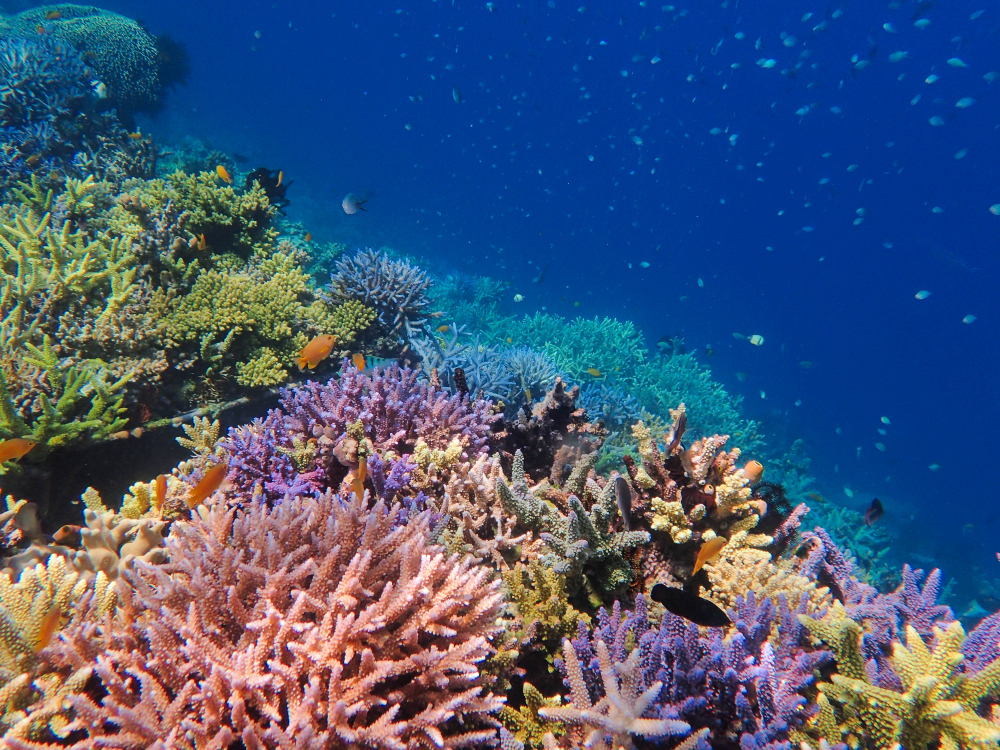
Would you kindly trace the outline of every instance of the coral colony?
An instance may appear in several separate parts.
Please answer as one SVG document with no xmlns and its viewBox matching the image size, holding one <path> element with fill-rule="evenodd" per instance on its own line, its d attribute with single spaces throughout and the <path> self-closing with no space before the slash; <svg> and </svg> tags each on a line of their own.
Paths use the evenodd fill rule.
<svg viewBox="0 0 1000 750">
<path fill-rule="evenodd" d="M 0 154 L 0 456 L 4 480 L 52 470 L 49 457 L 179 427 L 188 458 L 159 476 L 138 476 L 120 503 L 84 491 L 82 519 L 56 528 L 32 497 L 8 495 L 0 520 L 0 749 L 53 748 L 381 748 L 615 748 L 718 749 L 861 748 L 1000 748 L 1000 612 L 967 633 L 948 606 L 937 603 L 943 575 L 904 566 L 893 586 L 876 531 L 829 511 L 809 530 L 805 462 L 796 452 L 775 454 L 733 399 L 681 345 L 652 355 L 630 322 L 503 315 L 495 281 L 457 275 L 439 279 L 396 252 L 317 244 L 280 214 L 288 184 L 267 167 L 245 176 L 227 156 L 190 142 L 168 154 L 130 126 L 132 113 L 152 109 L 183 68 L 178 45 L 152 38 L 132 20 L 92 8 L 63 5 L 29 10 L 0 22 L 3 148 Z M 252 405 L 271 392 L 278 401 L 224 434 L 214 415 L 234 401 Z"/>
</svg>

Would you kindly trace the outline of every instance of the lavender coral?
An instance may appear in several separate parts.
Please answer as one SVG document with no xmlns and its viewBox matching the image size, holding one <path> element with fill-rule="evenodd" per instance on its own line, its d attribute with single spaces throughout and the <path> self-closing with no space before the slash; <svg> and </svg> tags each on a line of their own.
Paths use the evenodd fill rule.
<svg viewBox="0 0 1000 750">
<path fill-rule="evenodd" d="M 399 525 L 400 507 L 378 502 L 371 508 L 359 497 L 343 500 L 331 494 L 294 498 L 271 510 L 258 502 L 242 513 L 217 505 L 174 527 L 166 542 L 170 563 L 158 566 L 139 564 L 117 618 L 86 611 L 69 626 L 52 659 L 68 668 L 94 659 L 99 686 L 68 699 L 77 717 L 70 729 L 92 746 L 225 747 L 239 740 L 247 747 L 284 748 L 299 742 L 332 750 L 362 745 L 385 750 L 462 747 L 495 742 L 494 714 L 504 700 L 484 692 L 478 666 L 490 653 L 501 601 L 498 581 L 490 581 L 487 567 L 450 557 L 431 543 L 431 514 L 425 510 Z"/>
<path fill-rule="evenodd" d="M 422 270 L 403 259 L 391 259 L 384 252 L 365 249 L 352 256 L 345 256 L 337 261 L 336 270 L 332 276 L 329 291 L 329 298 L 334 302 L 359 301 L 376 311 L 378 332 L 383 338 L 383 344 L 395 351 L 401 346 L 405 349 L 405 341 L 422 328 L 429 315 L 428 309 L 430 302 L 427 294 L 431 280 Z"/>
</svg>

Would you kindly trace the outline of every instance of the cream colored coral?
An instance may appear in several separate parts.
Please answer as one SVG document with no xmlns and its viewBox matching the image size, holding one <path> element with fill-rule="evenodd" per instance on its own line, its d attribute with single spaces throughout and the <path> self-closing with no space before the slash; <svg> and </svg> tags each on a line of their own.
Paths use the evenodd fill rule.
<svg viewBox="0 0 1000 750">
<path fill-rule="evenodd" d="M 784 594 L 788 602 L 794 606 L 799 602 L 802 593 L 807 593 L 809 598 L 808 612 L 816 611 L 830 603 L 830 593 L 826 587 L 817 587 L 813 581 L 798 573 L 790 561 L 783 560 L 775 563 L 769 553 L 761 547 L 771 544 L 772 538 L 762 534 L 748 534 L 747 530 L 743 529 L 732 534 L 727 544 L 714 560 L 705 565 L 712 588 L 705 595 L 723 607 L 735 607 L 737 596 L 746 596 L 748 591 L 753 591 L 758 598 L 767 597 L 777 604 L 780 595 Z"/>
<path fill-rule="evenodd" d="M 737 470 L 725 475 L 722 482 L 715 486 L 716 502 L 719 516 L 723 518 L 749 509 L 752 490 L 748 485 L 748 481 L 742 470 Z M 736 454 L 736 449 L 731 453 Z"/>
<path fill-rule="evenodd" d="M 684 512 L 682 504 L 678 501 L 665 502 L 662 498 L 653 498 L 651 502 L 653 513 L 651 528 L 655 531 L 666 531 L 675 543 L 681 544 L 690 540 L 692 536 L 691 523 Z"/>
</svg>

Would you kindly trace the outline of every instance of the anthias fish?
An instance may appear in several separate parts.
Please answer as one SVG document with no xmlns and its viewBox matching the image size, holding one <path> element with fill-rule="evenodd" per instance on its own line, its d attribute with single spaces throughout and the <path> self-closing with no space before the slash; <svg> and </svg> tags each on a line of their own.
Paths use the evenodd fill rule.
<svg viewBox="0 0 1000 750">
<path fill-rule="evenodd" d="M 731 620 L 723 610 L 711 601 L 678 588 L 667 587 L 663 584 L 656 584 L 652 589 L 651 598 L 662 605 L 669 611 L 700 626 L 711 627 L 724 627 L 731 624 Z"/>
<path fill-rule="evenodd" d="M 204 474 L 202 478 L 189 492 L 185 500 L 189 509 L 193 509 L 202 502 L 213 494 L 222 484 L 228 472 L 228 464 L 224 461 L 209 468 Z"/>
<path fill-rule="evenodd" d="M 35 442 L 25 438 L 13 438 L 0 442 L 0 462 L 18 459 L 22 457 L 34 448 L 36 444 Z"/>
<path fill-rule="evenodd" d="M 313 338 L 300 352 L 296 360 L 299 371 L 306 368 L 313 369 L 323 360 L 327 358 L 333 350 L 335 342 L 335 337 L 331 335 L 321 334 Z"/>
<path fill-rule="evenodd" d="M 705 542 L 699 551 L 692 573 L 697 574 L 703 566 L 715 558 L 727 544 L 729 540 L 724 537 L 715 537 Z"/>
</svg>

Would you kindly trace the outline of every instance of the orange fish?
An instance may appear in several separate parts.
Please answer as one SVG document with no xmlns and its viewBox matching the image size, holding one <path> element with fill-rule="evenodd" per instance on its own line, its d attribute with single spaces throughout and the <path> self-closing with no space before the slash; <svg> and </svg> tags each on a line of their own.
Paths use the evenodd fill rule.
<svg viewBox="0 0 1000 750">
<path fill-rule="evenodd" d="M 0 462 L 18 459 L 22 457 L 34 448 L 36 444 L 35 442 L 25 438 L 14 438 L 0 442 Z"/>
<path fill-rule="evenodd" d="M 225 182 L 230 185 L 234 182 L 231 177 L 226 168 L 222 165 L 218 165 L 216 168 L 216 172 L 219 178 Z"/>
<path fill-rule="evenodd" d="M 205 472 L 202 478 L 189 492 L 185 500 L 188 508 L 193 510 L 198 505 L 217 491 L 222 484 L 228 472 L 228 464 L 224 461 L 213 466 Z"/>
<path fill-rule="evenodd" d="M 306 242 L 310 242 L 312 239 L 312 234 L 309 232 L 307 232 L 304 238 Z"/>
<path fill-rule="evenodd" d="M 512 344 L 512 337 L 508 337 L 507 336 L 506 341 L 508 344 Z"/>
<path fill-rule="evenodd" d="M 42 158 L 39 154 L 33 154 L 25 159 L 26 164 L 30 167 L 34 167 L 41 162 Z"/>
<path fill-rule="evenodd" d="M 42 25 L 37 25 L 36 28 L 36 32 L 39 34 L 45 34 L 46 30 L 44 26 Z"/>
<path fill-rule="evenodd" d="M 113 440 L 126 439 L 131 436 L 129 430 L 122 430 L 117 432 L 113 433 L 108 437 Z"/>
<path fill-rule="evenodd" d="M 335 342 L 335 337 L 331 335 L 321 334 L 313 338 L 301 351 L 296 360 L 298 367 L 300 371 L 306 368 L 314 369 L 317 364 L 329 356 L 333 349 Z"/>
<path fill-rule="evenodd" d="M 144 136 L 139 132 L 128 133 L 128 137 L 133 140 L 141 140 Z"/>
<path fill-rule="evenodd" d="M 364 371 L 366 364 L 365 358 L 363 354 L 359 353 L 352 354 L 352 360 L 356 368 L 360 371 Z"/>
<path fill-rule="evenodd" d="M 50 10 L 45 15 L 45 20 L 57 20 L 61 18 L 61 12 L 57 10 Z"/>
<path fill-rule="evenodd" d="M 39 652 L 46 647 L 51 640 L 60 623 L 61 617 L 61 609 L 57 603 L 53 603 L 48 611 L 43 617 L 40 625 L 34 652 Z"/>
<path fill-rule="evenodd" d="M 354 478 L 351 483 L 351 490 L 357 495 L 359 499 L 363 499 L 364 495 L 364 484 L 367 474 L 367 457 L 361 456 L 359 459 L 359 466 Z"/>
<path fill-rule="evenodd" d="M 447 325 L 440 325 L 436 330 L 437 332 L 442 333 L 447 332 L 451 326 Z"/>
<path fill-rule="evenodd" d="M 162 474 L 155 479 L 155 493 L 153 498 L 155 505 L 154 510 L 160 512 L 165 502 L 167 490 L 167 479 L 166 475 Z"/>
<path fill-rule="evenodd" d="M 280 187 L 282 183 L 283 177 L 283 171 L 279 170 L 279 173 L 276 185 L 276 187 Z"/>
<path fill-rule="evenodd" d="M 705 564 L 714 559 L 729 541 L 724 537 L 714 537 L 703 544 L 697 557 L 692 573 L 692 575 L 696 574 Z"/>
</svg>

